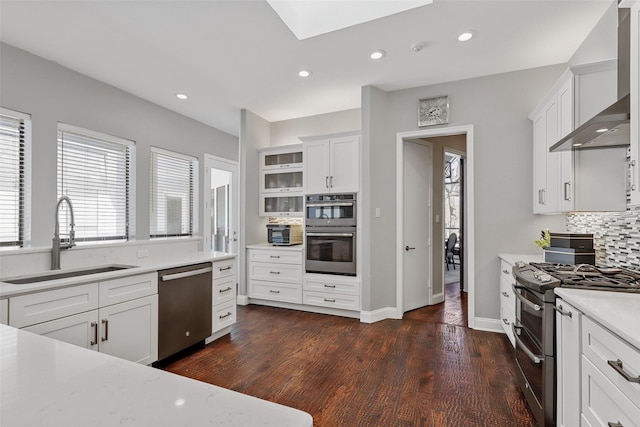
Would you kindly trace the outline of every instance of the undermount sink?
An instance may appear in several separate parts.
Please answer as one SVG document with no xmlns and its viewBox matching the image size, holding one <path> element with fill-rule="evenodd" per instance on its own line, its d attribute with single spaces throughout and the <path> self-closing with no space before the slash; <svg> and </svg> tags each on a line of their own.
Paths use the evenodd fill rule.
<svg viewBox="0 0 640 427">
<path fill-rule="evenodd" d="M 0 279 L 3 282 L 13 284 L 29 284 L 41 282 L 88 275 L 122 270 L 135 267 L 131 265 L 106 265 L 85 269 L 42 273 L 36 275 L 24 277 L 20 277 L 13 279 Z"/>
</svg>

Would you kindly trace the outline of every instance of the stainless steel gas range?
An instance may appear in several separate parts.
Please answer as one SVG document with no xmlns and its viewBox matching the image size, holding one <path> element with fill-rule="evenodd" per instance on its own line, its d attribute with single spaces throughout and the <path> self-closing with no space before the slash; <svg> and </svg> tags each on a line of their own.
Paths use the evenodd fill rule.
<svg viewBox="0 0 640 427">
<path fill-rule="evenodd" d="M 559 286 L 586 289 L 640 293 L 640 272 L 622 268 L 602 268 L 591 265 L 562 265 L 547 263 L 535 263 L 527 264 L 519 261 L 513 268 L 512 273 L 515 279 L 514 291 L 517 300 L 516 311 L 516 321 L 512 326 L 516 340 L 515 358 L 518 369 L 517 374 L 519 385 L 536 419 L 538 426 L 555 426 L 556 372 L 555 311 L 565 314 L 555 304 L 554 288 Z"/>
</svg>

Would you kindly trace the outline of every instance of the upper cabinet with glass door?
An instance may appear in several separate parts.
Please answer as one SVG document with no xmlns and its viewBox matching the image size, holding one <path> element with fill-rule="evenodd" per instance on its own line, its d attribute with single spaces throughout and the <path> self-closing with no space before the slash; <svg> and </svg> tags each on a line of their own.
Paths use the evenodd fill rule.
<svg viewBox="0 0 640 427">
<path fill-rule="evenodd" d="M 260 216 L 290 216 L 301 217 L 303 213 L 303 155 L 302 144 L 273 147 L 261 149 L 259 153 L 260 163 Z"/>
</svg>

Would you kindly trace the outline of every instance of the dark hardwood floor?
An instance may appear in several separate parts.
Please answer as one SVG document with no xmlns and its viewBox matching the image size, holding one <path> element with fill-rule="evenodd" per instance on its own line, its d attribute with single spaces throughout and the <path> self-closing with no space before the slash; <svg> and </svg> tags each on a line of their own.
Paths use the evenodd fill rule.
<svg viewBox="0 0 640 427">
<path fill-rule="evenodd" d="M 466 325 L 466 294 L 460 296 L 457 282 L 448 290 L 445 303 L 406 313 L 404 320 L 386 320 L 368 325 L 354 319 L 252 305 L 238 308 L 238 320 L 230 334 L 206 346 L 165 364 L 162 369 L 302 410 L 312 414 L 315 426 L 506 426 L 533 426 L 533 419 L 516 384 L 512 349 L 504 335 L 467 329 Z"/>
</svg>

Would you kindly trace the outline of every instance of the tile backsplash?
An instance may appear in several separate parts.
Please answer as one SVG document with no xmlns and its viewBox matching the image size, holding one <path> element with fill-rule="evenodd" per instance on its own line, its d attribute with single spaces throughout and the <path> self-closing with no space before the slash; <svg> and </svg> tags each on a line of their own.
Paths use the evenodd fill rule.
<svg viewBox="0 0 640 427">
<path fill-rule="evenodd" d="M 640 268 L 640 206 L 630 208 L 625 212 L 607 212 L 571 213 L 567 215 L 567 231 L 577 233 L 592 233 L 594 237 L 594 244 L 596 251 L 596 263 L 600 265 L 621 266 Z"/>
</svg>

